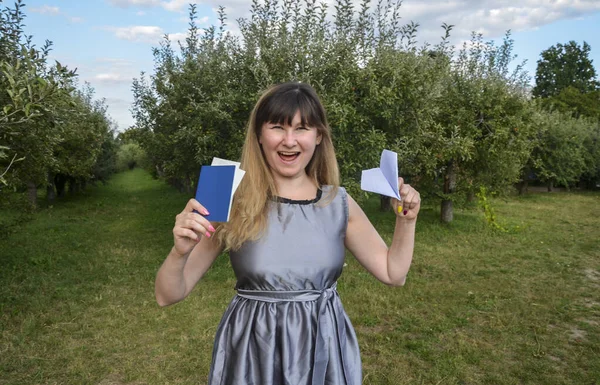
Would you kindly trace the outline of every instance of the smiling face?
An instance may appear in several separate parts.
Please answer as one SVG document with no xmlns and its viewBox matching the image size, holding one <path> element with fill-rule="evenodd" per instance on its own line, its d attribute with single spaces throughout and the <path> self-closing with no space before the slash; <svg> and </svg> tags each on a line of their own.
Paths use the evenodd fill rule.
<svg viewBox="0 0 600 385">
<path fill-rule="evenodd" d="M 292 179 L 306 176 L 306 168 L 313 156 L 317 145 L 320 143 L 322 138 L 317 127 L 313 127 L 303 120 L 299 110 L 297 111 L 291 120 L 283 123 L 272 122 L 264 123 L 260 131 L 258 139 L 261 146 L 266 161 L 273 175 L 276 180 L 288 179 Z"/>
</svg>

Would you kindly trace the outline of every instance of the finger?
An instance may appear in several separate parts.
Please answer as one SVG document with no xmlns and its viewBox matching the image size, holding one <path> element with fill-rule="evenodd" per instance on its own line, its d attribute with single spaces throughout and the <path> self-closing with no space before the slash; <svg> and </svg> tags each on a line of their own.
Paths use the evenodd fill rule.
<svg viewBox="0 0 600 385">
<path fill-rule="evenodd" d="M 212 227 L 210 221 L 203 216 L 195 212 L 185 212 L 180 215 L 178 219 L 180 223 L 183 223 L 188 220 L 196 221 L 208 229 L 210 227 Z"/>
<path fill-rule="evenodd" d="M 214 233 L 216 230 L 210 221 L 201 215 L 194 213 L 191 214 L 193 215 L 192 219 L 197 222 L 206 229 Z"/>
<path fill-rule="evenodd" d="M 401 214 L 403 205 L 402 201 L 395 198 L 391 198 L 393 199 L 390 199 L 390 205 L 393 211 L 396 212 L 400 212 Z"/>
<path fill-rule="evenodd" d="M 175 236 L 179 238 L 188 238 L 198 242 L 200 240 L 200 236 L 193 231 L 189 229 L 178 227 L 180 228 L 177 228 L 173 231 Z"/>
<path fill-rule="evenodd" d="M 209 237 L 211 236 L 210 232 L 216 232 L 215 228 L 211 225 L 209 221 L 203 218 L 202 220 L 189 219 L 183 223 L 183 227 L 192 229 L 198 233 L 203 234 Z"/>
<path fill-rule="evenodd" d="M 420 206 L 421 201 L 420 196 L 418 192 L 415 192 L 410 204 L 410 208 L 408 209 L 413 210 L 418 209 Z"/>
<path fill-rule="evenodd" d="M 410 194 L 410 202 L 407 207 L 408 210 L 412 210 L 418 207 L 419 203 L 419 197 L 417 192 L 413 190 Z"/>
<path fill-rule="evenodd" d="M 405 184 L 402 187 L 401 191 L 400 189 L 401 198 L 402 196 L 403 200 L 406 200 L 406 198 L 412 190 L 413 192 L 414 190 L 409 184 Z"/>
<path fill-rule="evenodd" d="M 193 212 L 194 210 L 203 215 L 209 215 L 209 214 L 208 210 L 195 199 L 191 198 L 188 202 L 185 207 L 184 212 L 188 212 L 192 211 Z"/>
<path fill-rule="evenodd" d="M 413 208 L 417 208 L 420 207 L 421 202 L 421 198 L 419 193 L 417 191 L 416 196 L 415 207 Z"/>
</svg>

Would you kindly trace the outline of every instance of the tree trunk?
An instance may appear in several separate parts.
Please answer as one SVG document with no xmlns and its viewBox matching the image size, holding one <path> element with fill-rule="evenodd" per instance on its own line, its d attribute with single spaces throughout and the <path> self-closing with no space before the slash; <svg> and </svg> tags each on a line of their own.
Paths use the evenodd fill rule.
<svg viewBox="0 0 600 385">
<path fill-rule="evenodd" d="M 518 182 L 518 187 L 519 195 L 523 195 L 528 192 L 528 180 L 524 180 L 519 183 Z"/>
<path fill-rule="evenodd" d="M 553 190 L 553 181 L 548 181 L 547 186 L 547 190 L 548 192 L 552 192 Z"/>
<path fill-rule="evenodd" d="M 68 179 L 69 181 L 68 190 L 70 194 L 77 194 L 79 191 L 79 183 L 77 179 L 72 177 L 69 177 Z"/>
<path fill-rule="evenodd" d="M 65 194 L 66 178 L 63 174 L 57 174 L 54 179 L 58 198 L 62 198 Z"/>
<path fill-rule="evenodd" d="M 386 196 L 380 195 L 380 211 L 383 212 L 389 211 L 390 207 L 391 207 L 390 204 L 391 198 Z"/>
<path fill-rule="evenodd" d="M 194 186 L 194 178 L 193 178 L 188 175 L 184 181 L 185 184 L 184 189 L 185 187 L 185 192 L 190 195 L 195 193 L 193 186 Z"/>
<path fill-rule="evenodd" d="M 454 193 L 456 186 L 456 173 L 454 161 L 450 161 L 447 167 L 446 174 L 444 178 L 444 189 L 445 199 L 442 200 L 441 205 L 441 221 L 444 223 L 448 223 L 452 222 L 453 218 L 453 203 L 451 199 L 447 199 L 450 194 Z"/>
<path fill-rule="evenodd" d="M 156 171 L 156 175 L 160 178 L 163 178 L 164 176 L 164 172 L 161 167 L 160 168 L 157 164 L 155 167 Z"/>
<path fill-rule="evenodd" d="M 467 202 L 470 203 L 474 202 L 476 197 L 474 190 L 469 190 L 467 193 Z"/>
<path fill-rule="evenodd" d="M 48 173 L 47 182 L 47 187 L 46 198 L 49 203 L 54 203 L 56 196 L 54 181 L 54 176 L 52 173 Z"/>
<path fill-rule="evenodd" d="M 28 195 L 28 199 L 30 203 L 33 208 L 37 208 L 37 186 L 34 182 L 30 181 L 27 183 Z"/>
<path fill-rule="evenodd" d="M 441 221 L 445 223 L 450 223 L 453 219 L 453 202 L 450 200 L 442 200 L 441 207 Z"/>
</svg>

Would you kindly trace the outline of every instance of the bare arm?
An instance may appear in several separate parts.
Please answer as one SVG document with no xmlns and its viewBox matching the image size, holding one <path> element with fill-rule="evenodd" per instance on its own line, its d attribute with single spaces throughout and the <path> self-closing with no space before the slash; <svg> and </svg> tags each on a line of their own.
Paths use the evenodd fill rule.
<svg viewBox="0 0 600 385">
<path fill-rule="evenodd" d="M 383 283 L 394 286 L 404 286 L 413 256 L 416 221 L 420 205 L 420 197 L 417 191 L 408 185 L 403 184 L 403 179 L 399 178 L 400 191 L 404 201 L 400 202 L 394 199 L 392 205 L 396 214 L 396 223 L 391 245 L 388 247 L 358 204 L 348 195 L 349 213 L 349 219 L 345 243 L 347 248 L 370 273 Z M 402 207 L 399 213 L 397 207 Z"/>
<path fill-rule="evenodd" d="M 159 306 L 166 306 L 181 301 L 188 295 L 210 267 L 222 250 L 210 237 L 210 232 L 214 232 L 212 225 L 202 216 L 193 212 L 194 209 L 207 215 L 206 209 L 193 199 L 188 202 L 184 211 L 176 217 L 176 223 L 173 230 L 174 238 L 174 245 L 157 274 L 155 284 L 155 295 Z"/>
</svg>

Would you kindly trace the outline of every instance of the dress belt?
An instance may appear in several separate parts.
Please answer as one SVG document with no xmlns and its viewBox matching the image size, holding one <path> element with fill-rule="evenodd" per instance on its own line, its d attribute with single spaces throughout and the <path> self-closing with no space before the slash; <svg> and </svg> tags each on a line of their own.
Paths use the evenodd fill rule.
<svg viewBox="0 0 600 385">
<path fill-rule="evenodd" d="M 317 327 L 312 378 L 311 385 L 324 385 L 329 358 L 329 345 L 331 337 L 330 334 L 334 328 L 340 342 L 340 350 L 344 375 L 347 385 L 353 385 L 347 367 L 349 363 L 346 356 L 346 328 L 343 309 L 340 301 L 331 301 L 332 306 L 337 310 L 334 318 L 337 325 L 332 327 L 330 318 L 327 314 L 327 302 L 338 295 L 336 288 L 338 283 L 336 282 L 330 287 L 323 290 L 271 291 L 261 290 L 249 290 L 237 289 L 237 295 L 244 298 L 252 300 L 275 303 L 280 302 L 303 302 L 316 301 L 318 306 L 317 321 Z"/>
</svg>

